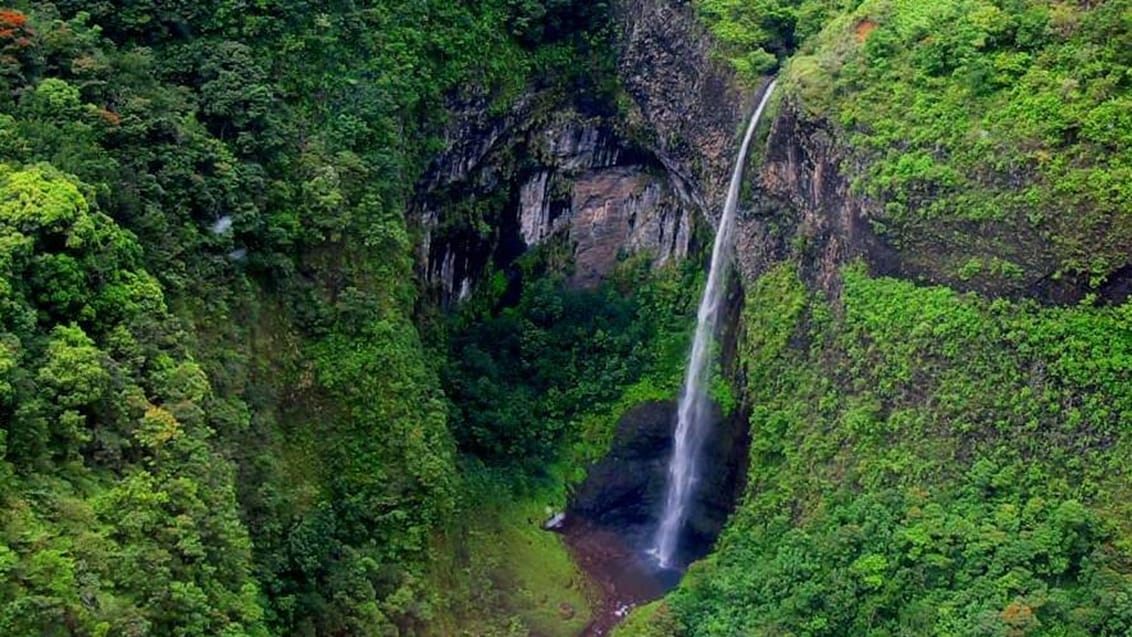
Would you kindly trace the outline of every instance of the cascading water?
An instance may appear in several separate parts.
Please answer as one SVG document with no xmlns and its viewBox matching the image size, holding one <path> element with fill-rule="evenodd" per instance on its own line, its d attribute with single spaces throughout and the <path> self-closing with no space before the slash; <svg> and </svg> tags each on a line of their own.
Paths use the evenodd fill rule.
<svg viewBox="0 0 1132 637">
<path fill-rule="evenodd" d="M 738 202 L 743 171 L 752 137 L 776 84 L 773 80 L 766 89 L 748 127 L 735 163 L 726 201 L 715 237 L 707 284 L 698 309 L 697 324 L 682 393 L 679 404 L 673 452 L 668 469 L 668 478 L 664 508 L 650 553 L 664 569 L 670 568 L 676 552 L 681 528 L 684 523 L 698 473 L 698 456 L 706 434 L 709 404 L 707 393 L 709 377 L 709 358 L 711 343 L 716 330 L 724 291 L 731 231 Z"/>
</svg>

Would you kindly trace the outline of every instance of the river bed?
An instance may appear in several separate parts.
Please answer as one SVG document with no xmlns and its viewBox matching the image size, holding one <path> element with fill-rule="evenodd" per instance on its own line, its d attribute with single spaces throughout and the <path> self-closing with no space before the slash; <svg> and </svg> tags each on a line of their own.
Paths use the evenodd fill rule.
<svg viewBox="0 0 1132 637">
<path fill-rule="evenodd" d="M 575 562 L 594 585 L 601 597 L 593 603 L 593 618 L 579 637 L 603 637 L 609 634 L 615 626 L 625 619 L 632 609 L 660 598 L 678 583 L 682 573 L 676 570 L 661 570 L 652 561 L 616 531 L 594 525 L 582 519 L 570 516 L 556 529 L 563 537 Z"/>
</svg>

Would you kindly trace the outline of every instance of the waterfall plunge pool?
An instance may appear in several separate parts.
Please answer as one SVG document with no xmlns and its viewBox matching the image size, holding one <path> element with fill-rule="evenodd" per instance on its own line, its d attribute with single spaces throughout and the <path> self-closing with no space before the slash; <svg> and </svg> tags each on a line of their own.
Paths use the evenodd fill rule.
<svg viewBox="0 0 1132 637">
<path fill-rule="evenodd" d="M 590 467 L 586 479 L 573 490 L 566 512 L 553 531 L 561 534 L 573 557 L 603 597 L 594 603 L 594 618 L 582 637 L 605 636 L 631 609 L 659 598 L 678 584 L 688 564 L 708 554 L 732 510 L 745 473 L 747 453 L 747 415 L 742 408 L 725 417 L 716 404 L 709 409 L 711 428 L 704 445 L 705 460 L 685 524 L 681 528 L 677 552 L 671 568 L 660 569 L 649 551 L 664 505 L 668 463 L 672 450 L 672 436 L 677 406 L 674 400 L 642 403 L 625 413 L 618 422 L 608 456 Z"/>
</svg>

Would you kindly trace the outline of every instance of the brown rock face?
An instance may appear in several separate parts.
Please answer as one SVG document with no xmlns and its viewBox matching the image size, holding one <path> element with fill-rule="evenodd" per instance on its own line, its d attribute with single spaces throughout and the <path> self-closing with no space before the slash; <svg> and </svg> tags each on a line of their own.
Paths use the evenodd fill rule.
<svg viewBox="0 0 1132 637">
<path fill-rule="evenodd" d="M 879 240 L 869 225 L 868 213 L 874 203 L 850 193 L 850 182 L 842 173 L 843 156 L 835 139 L 823 124 L 803 118 L 788 98 L 773 120 L 763 152 L 765 159 L 759 171 L 750 173 L 746 179 L 753 187 L 752 204 L 739 220 L 737 246 L 739 266 L 746 280 L 752 279 L 771 265 L 792 253 L 798 253 L 810 279 L 827 292 L 837 293 L 839 266 L 852 259 L 865 258 L 877 272 L 890 273 L 898 266 L 895 253 Z"/>
<path fill-rule="evenodd" d="M 625 255 L 648 253 L 656 265 L 686 256 L 691 240 L 695 206 L 676 176 L 667 171 L 652 151 L 622 134 L 620 123 L 604 116 L 586 115 L 568 106 L 550 112 L 510 114 L 493 119 L 474 109 L 462 113 L 463 125 L 457 123 L 449 133 L 450 149 L 439 157 L 420 188 L 416 217 L 425 232 L 419 255 L 424 277 L 445 305 L 462 300 L 490 266 L 505 268 L 528 248 L 557 240 L 568 246 L 574 262 L 573 286 L 590 287 L 597 285 Z M 535 98 L 521 100 L 516 108 L 525 109 Z"/>
<path fill-rule="evenodd" d="M 689 210 L 667 180 L 647 173 L 638 167 L 632 166 L 595 171 L 581 176 L 574 182 L 569 234 L 575 245 L 575 267 L 570 283 L 579 287 L 594 287 L 613 268 L 623 254 L 639 252 L 653 252 L 658 263 L 686 256 L 691 222 Z"/>
<path fill-rule="evenodd" d="M 712 219 L 717 218 L 724 198 L 731 167 L 744 125 L 753 107 L 756 91 L 741 89 L 729 65 L 712 56 L 712 39 L 695 15 L 691 4 L 674 0 L 624 0 L 614 5 L 621 34 L 619 72 L 622 82 L 634 105 L 630 123 L 645 130 L 652 150 L 667 170 L 678 178 L 690 195 Z"/>
<path fill-rule="evenodd" d="M 509 112 L 493 115 L 485 99 L 453 104 L 453 120 L 446 133 L 448 150 L 438 157 L 419 187 L 414 215 L 423 231 L 419 263 L 424 280 L 444 305 L 463 299 L 491 267 L 505 268 L 531 246 L 560 241 L 573 261 L 571 284 L 582 287 L 595 286 L 624 255 L 646 252 L 658 264 L 688 255 L 698 219 L 717 220 L 742 130 L 759 90 L 741 86 L 727 64 L 712 54 L 712 40 L 687 1 L 675 0 L 620 0 L 614 4 L 619 50 L 618 74 L 628 99 L 619 112 L 588 113 L 569 103 L 552 104 L 553 96 L 532 92 L 519 99 Z M 736 256 L 743 281 L 750 281 L 775 262 L 795 256 L 813 284 L 836 295 L 841 263 L 862 258 L 873 272 L 975 290 L 992 295 L 1025 295 L 1056 302 L 1074 302 L 1085 288 L 1079 280 L 1040 278 L 1048 270 L 1042 237 L 995 227 L 940 226 L 933 236 L 904 237 L 898 245 L 875 233 L 871 219 L 882 219 L 883 204 L 850 191 L 849 183 L 866 168 L 854 163 L 834 127 L 806 115 L 791 96 L 783 94 L 766 140 L 752 147 L 752 162 L 761 168 L 747 172 L 747 203 L 740 208 Z M 955 278 L 956 264 L 971 256 L 1003 256 L 1024 265 L 1028 276 L 1008 284 Z M 1132 293 L 1131 266 L 1116 271 L 1099 293 L 1105 299 L 1120 300 Z M 859 36 L 868 38 L 869 24 L 861 23 Z"/>
<path fill-rule="evenodd" d="M 774 119 L 762 153 L 765 158 L 759 171 L 748 174 L 752 202 L 739 220 L 738 259 L 745 280 L 750 280 L 774 262 L 790 256 L 798 258 L 809 281 L 835 296 L 838 291 L 838 268 L 849 260 L 862 259 L 873 273 L 974 291 L 993 297 L 1028 297 L 1055 304 L 1077 303 L 1089 290 L 1083 277 L 1052 278 L 1046 274 L 1055 270 L 1054 253 L 1033 226 L 1012 227 L 1001 221 L 974 222 L 940 219 L 929 234 L 902 237 L 898 243 L 874 231 L 872 220 L 884 219 L 883 203 L 850 191 L 851 177 L 864 173 L 867 167 L 854 159 L 829 123 L 808 117 L 793 96 L 786 96 Z M 1000 257 L 1025 265 L 1024 274 L 1016 277 L 977 277 L 967 280 L 956 275 L 956 265 L 974 256 L 990 259 Z M 1115 271 L 1097 293 L 1102 300 L 1118 303 L 1132 294 L 1132 265 Z"/>
<path fill-rule="evenodd" d="M 448 149 L 437 158 L 418 188 L 414 216 L 423 232 L 419 260 L 422 277 L 445 306 L 465 297 L 490 266 L 505 267 L 529 247 L 551 241 L 564 240 L 575 262 L 571 283 L 583 287 L 595 286 L 623 256 L 645 252 L 658 264 L 687 256 L 697 218 L 717 219 L 740 134 L 758 91 L 739 88 L 729 65 L 712 56 L 710 39 L 688 3 L 674 0 L 624 0 L 614 5 L 620 41 L 619 74 L 629 99 L 628 113 L 593 115 L 566 104 L 547 107 L 546 94 L 531 93 L 521 98 L 508 113 L 492 115 L 485 99 L 452 104 L 453 119 L 445 135 Z"/>
</svg>

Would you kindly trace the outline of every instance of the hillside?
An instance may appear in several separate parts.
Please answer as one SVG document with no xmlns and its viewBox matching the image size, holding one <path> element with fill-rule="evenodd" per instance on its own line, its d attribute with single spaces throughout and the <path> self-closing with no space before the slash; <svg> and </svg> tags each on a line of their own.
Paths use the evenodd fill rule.
<svg viewBox="0 0 1132 637">
<path fill-rule="evenodd" d="M 712 454 L 683 539 L 691 566 L 672 592 L 634 612 L 614 635 L 660 637 L 758 635 L 1132 635 L 1132 3 L 1019 0 L 585 0 L 88 2 L 15 2 L 0 11 L 0 634 L 16 636 L 355 636 L 575 637 L 616 608 L 594 559 L 634 552 L 656 522 L 677 399 L 726 185 L 749 114 L 772 75 L 780 81 L 748 163 L 711 384 Z M 541 527 L 563 510 L 573 522 L 560 536 Z"/>
</svg>

